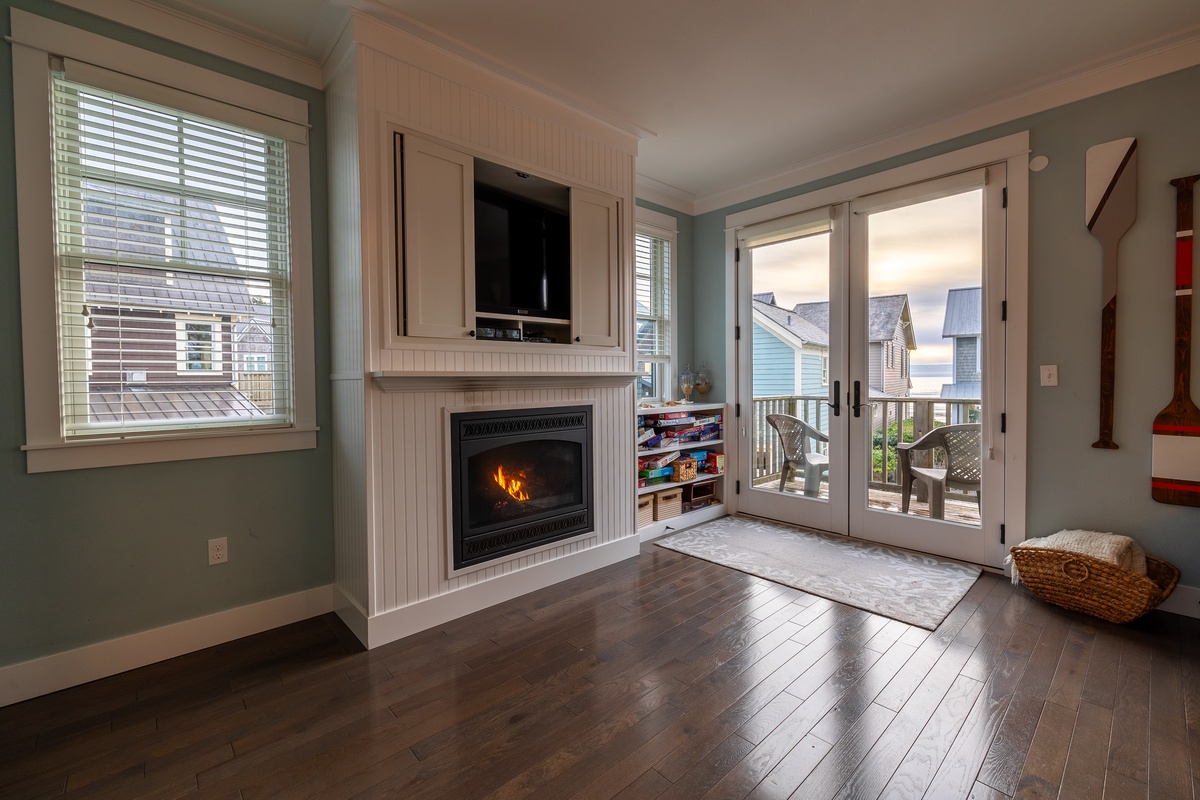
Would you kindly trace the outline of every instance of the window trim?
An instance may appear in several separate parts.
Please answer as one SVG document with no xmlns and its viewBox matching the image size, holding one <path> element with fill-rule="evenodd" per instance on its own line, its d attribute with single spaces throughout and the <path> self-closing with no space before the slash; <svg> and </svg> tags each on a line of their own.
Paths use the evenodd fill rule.
<svg viewBox="0 0 1200 800">
<path fill-rule="evenodd" d="M 315 357 L 311 237 L 302 234 L 311 229 L 310 168 L 307 138 L 308 114 L 307 101 L 22 11 L 11 10 L 16 185 L 19 196 L 18 224 L 25 404 L 27 469 L 30 473 L 316 448 Z M 288 150 L 293 308 L 293 369 L 295 416 L 292 425 L 233 431 L 206 429 L 107 440 L 63 441 L 59 378 L 53 204 L 52 146 L 49 79 L 51 54 L 68 58 L 84 58 L 94 66 L 158 84 L 168 75 L 173 89 L 209 103 L 213 101 L 283 121 L 292 132 Z"/>
<path fill-rule="evenodd" d="M 646 401 L 666 401 L 674 398 L 676 393 L 675 378 L 678 353 L 677 295 L 678 279 L 678 220 L 671 215 L 638 206 L 635 210 L 635 234 L 641 234 L 666 240 L 669 244 L 671 262 L 668 266 L 668 320 L 669 330 L 667 339 L 668 353 L 666 359 L 651 357 L 650 361 L 661 365 L 662 390 L 660 396 L 637 398 L 639 402 Z M 641 359 L 637 351 L 636 335 L 632 347 L 635 370 Z M 636 307 L 636 274 L 634 280 L 635 296 L 633 314 L 635 330 L 638 318 Z"/>
<path fill-rule="evenodd" d="M 185 376 L 221 374 L 224 370 L 224 360 L 223 322 L 221 317 L 179 313 L 175 315 L 176 329 L 176 371 L 178 375 Z M 207 351 L 209 355 L 208 368 L 190 368 L 189 325 L 206 325 L 210 335 Z"/>
</svg>

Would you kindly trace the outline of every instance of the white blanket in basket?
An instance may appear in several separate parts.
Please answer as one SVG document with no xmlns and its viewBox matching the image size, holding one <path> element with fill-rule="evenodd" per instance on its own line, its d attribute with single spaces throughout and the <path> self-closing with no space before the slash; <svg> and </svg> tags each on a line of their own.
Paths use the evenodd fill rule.
<svg viewBox="0 0 1200 800">
<path fill-rule="evenodd" d="M 1027 540 L 1016 547 L 1033 547 L 1058 549 L 1081 553 L 1115 565 L 1121 568 L 1139 575 L 1146 575 L 1145 553 L 1139 544 L 1130 537 L 1109 532 L 1100 532 L 1084 530 L 1063 530 L 1049 536 Z M 1012 565 L 1012 581 L 1015 585 L 1020 582 L 1017 567 L 1010 554 L 1005 562 Z"/>
</svg>

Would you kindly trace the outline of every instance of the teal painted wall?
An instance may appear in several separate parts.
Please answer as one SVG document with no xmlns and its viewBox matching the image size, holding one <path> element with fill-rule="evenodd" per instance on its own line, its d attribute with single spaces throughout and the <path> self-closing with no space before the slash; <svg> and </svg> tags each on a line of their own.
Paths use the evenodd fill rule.
<svg viewBox="0 0 1200 800">
<path fill-rule="evenodd" d="M 0 31 L 9 34 L 9 9 L 16 7 L 307 99 L 311 122 L 312 242 L 315 307 L 318 449 L 298 452 L 30 475 L 25 473 L 22 363 L 13 150 L 11 48 L 0 58 L 0 228 L 0 329 L 0 455 L 0 532 L 4 554 L 0 561 L 0 665 L 6 665 L 333 583 L 331 428 L 329 373 L 328 254 L 325 110 L 321 93 L 41 0 L 0 0 Z M 207 567 L 207 539 L 228 536 L 230 563 Z"/>
<path fill-rule="evenodd" d="M 1150 432 L 1153 417 L 1170 400 L 1172 375 L 1174 191 L 1168 180 L 1200 171 L 1200 68 L 1191 68 L 861 168 L 695 217 L 693 282 L 697 287 L 722 286 L 725 278 L 724 228 L 726 215 L 1023 130 L 1031 131 L 1032 153 L 1049 157 L 1048 169 L 1030 175 L 1030 251 L 1027 529 L 1030 536 L 1042 536 L 1070 526 L 1133 535 L 1144 547 L 1181 567 L 1183 584 L 1200 587 L 1200 509 L 1156 504 L 1149 498 Z M 1110 451 L 1090 448 L 1097 435 L 1099 395 L 1100 248 L 1083 223 L 1084 162 L 1087 147 L 1126 136 L 1137 136 L 1139 153 L 1138 219 L 1121 243 L 1120 262 L 1115 438 L 1121 449 Z M 694 348 L 724 368 L 724 324 L 696 329 Z M 696 290 L 695 318 L 724 320 L 726 300 L 724 292 Z M 1038 386 L 1039 364 L 1059 364 L 1060 386 L 1053 388 Z M 1200 397 L 1200 369 L 1193 365 L 1193 397 Z"/>
<path fill-rule="evenodd" d="M 795 351 L 777 337 L 755 322 L 753 326 L 753 349 L 752 368 L 753 394 L 757 397 L 796 394 Z"/>
</svg>

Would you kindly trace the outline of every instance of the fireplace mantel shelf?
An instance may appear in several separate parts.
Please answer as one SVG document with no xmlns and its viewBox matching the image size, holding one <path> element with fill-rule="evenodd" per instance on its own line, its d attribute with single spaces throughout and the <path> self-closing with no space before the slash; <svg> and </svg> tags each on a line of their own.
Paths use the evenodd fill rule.
<svg viewBox="0 0 1200 800">
<path fill-rule="evenodd" d="M 498 388 L 587 387 L 621 386 L 628 385 L 637 379 L 641 374 L 636 372 L 572 372 L 568 371 L 548 372 L 465 372 L 460 373 L 427 371 L 399 372 L 386 371 L 371 372 L 371 377 L 377 386 L 386 392 L 457 390 L 486 390 Z"/>
</svg>

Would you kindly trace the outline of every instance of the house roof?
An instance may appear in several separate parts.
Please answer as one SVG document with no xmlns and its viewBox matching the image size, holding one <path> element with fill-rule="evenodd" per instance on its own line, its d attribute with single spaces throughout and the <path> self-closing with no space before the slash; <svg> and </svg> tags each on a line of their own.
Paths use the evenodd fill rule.
<svg viewBox="0 0 1200 800">
<path fill-rule="evenodd" d="M 754 293 L 752 296 L 754 300 L 763 302 L 773 306 L 776 305 L 775 292 L 765 292 L 763 293 Z"/>
<path fill-rule="evenodd" d="M 942 384 L 940 395 L 941 398 L 952 399 L 981 399 L 981 382 L 976 381 L 972 382 L 951 383 Z"/>
<path fill-rule="evenodd" d="M 118 386 L 114 385 L 94 385 L 89 393 L 90 421 L 98 423 L 118 423 L 149 422 L 187 418 L 210 419 L 265 416 L 264 412 L 244 394 L 227 384 L 195 384 L 191 385 Z"/>
<path fill-rule="evenodd" d="M 757 299 L 760 295 L 756 295 L 752 304 L 754 312 L 763 316 L 782 328 L 798 340 L 800 344 L 828 347 L 828 335 L 827 331 L 813 324 L 794 311 L 790 311 L 767 303 Z"/>
<path fill-rule="evenodd" d="M 890 341 L 894 338 L 897 327 L 902 324 L 907 325 L 904 333 L 909 349 L 916 349 L 916 342 L 912 327 L 907 294 L 871 297 L 868 305 L 869 327 L 869 337 L 872 342 Z M 826 331 L 829 326 L 829 303 L 825 302 L 797 304 L 793 310 L 808 321 Z"/>
<path fill-rule="evenodd" d="M 219 315 L 266 316 L 270 313 L 266 307 L 254 304 L 244 282 L 240 279 L 226 276 L 202 275 L 105 264 L 90 263 L 85 266 L 87 301 L 90 307 L 137 308 L 183 312 L 207 312 Z"/>
<path fill-rule="evenodd" d="M 942 334 L 943 338 L 963 336 L 979 336 L 982 330 L 981 317 L 981 287 L 949 289 Z"/>
</svg>

